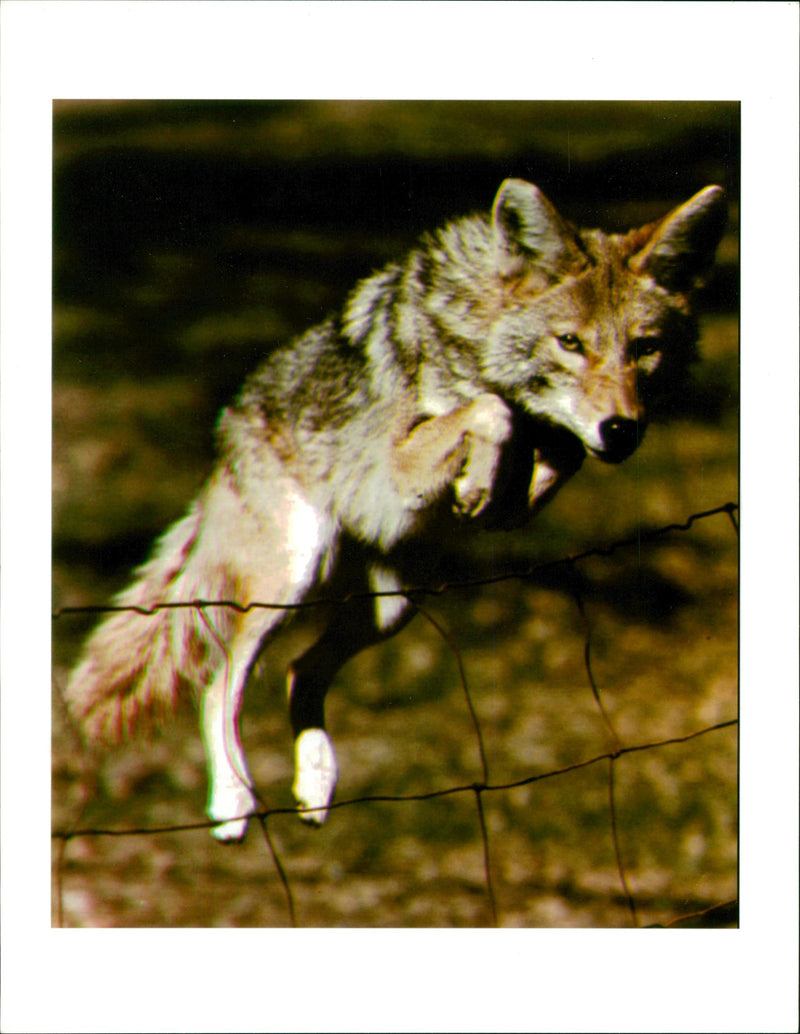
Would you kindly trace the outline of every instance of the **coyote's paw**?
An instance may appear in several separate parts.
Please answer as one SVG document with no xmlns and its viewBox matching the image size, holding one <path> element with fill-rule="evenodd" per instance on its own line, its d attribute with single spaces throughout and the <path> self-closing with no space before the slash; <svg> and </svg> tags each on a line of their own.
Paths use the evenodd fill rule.
<svg viewBox="0 0 800 1034">
<path fill-rule="evenodd" d="M 215 789 L 206 812 L 212 820 L 221 821 L 221 824 L 212 828 L 212 834 L 219 841 L 225 843 L 238 843 L 244 838 L 248 825 L 248 819 L 240 816 L 246 816 L 256 810 L 256 801 L 250 789 L 242 784 Z"/>
<path fill-rule="evenodd" d="M 534 470 L 528 494 L 530 508 L 533 509 L 543 501 L 543 497 L 555 487 L 561 476 L 559 472 L 542 458 L 540 450 L 536 449 L 534 454 L 535 460 Z"/>
<path fill-rule="evenodd" d="M 334 748 L 326 732 L 318 727 L 302 731 L 295 744 L 295 778 L 293 793 L 300 807 L 317 810 L 301 813 L 299 817 L 306 823 L 318 825 L 323 824 L 327 817 L 327 809 L 332 799 L 338 779 L 338 767 Z"/>
<path fill-rule="evenodd" d="M 461 473 L 454 483 L 456 512 L 466 516 L 475 517 L 483 511 L 490 501 L 503 446 L 512 434 L 512 417 L 508 407 L 497 395 L 485 394 L 478 397 L 472 404 L 469 423 L 466 434 L 469 443 L 467 457 Z"/>
</svg>

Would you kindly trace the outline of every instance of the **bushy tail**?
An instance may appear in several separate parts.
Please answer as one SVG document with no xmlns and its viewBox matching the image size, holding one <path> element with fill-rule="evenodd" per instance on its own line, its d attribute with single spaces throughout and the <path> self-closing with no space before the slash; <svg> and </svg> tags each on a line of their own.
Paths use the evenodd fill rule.
<svg viewBox="0 0 800 1034">
<path fill-rule="evenodd" d="M 130 609 L 111 614 L 95 631 L 86 644 L 82 659 L 70 677 L 66 694 L 68 707 L 90 741 L 113 743 L 128 735 L 138 718 L 157 720 L 166 717 L 184 694 L 207 679 L 210 656 L 220 649 L 196 608 L 160 609 L 148 615 Z M 214 587 L 199 576 L 203 569 L 191 559 L 201 523 L 201 508 L 198 502 L 185 518 L 173 525 L 156 545 L 150 559 L 136 572 L 137 580 L 114 600 L 114 606 L 148 608 L 160 603 L 177 602 L 201 597 L 213 599 Z"/>
</svg>

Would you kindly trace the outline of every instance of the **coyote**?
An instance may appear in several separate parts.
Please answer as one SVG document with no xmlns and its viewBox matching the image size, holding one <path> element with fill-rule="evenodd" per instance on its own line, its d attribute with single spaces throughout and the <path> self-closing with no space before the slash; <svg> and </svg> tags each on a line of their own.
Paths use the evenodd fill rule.
<svg viewBox="0 0 800 1034">
<path fill-rule="evenodd" d="M 294 794 L 306 822 L 324 823 L 338 779 L 336 755 L 325 729 L 324 698 L 338 670 L 351 656 L 397 632 L 413 616 L 413 602 L 402 591 L 430 574 L 430 557 L 457 533 L 519 524 L 550 499 L 588 456 L 616 464 L 634 452 L 645 432 L 646 410 L 657 391 L 684 372 L 694 353 L 698 331 L 691 300 L 713 262 L 725 223 L 724 191 L 709 185 L 662 219 L 619 236 L 577 229 L 562 218 L 534 184 L 511 178 L 500 186 L 490 214 L 464 217 L 425 237 L 407 257 L 357 284 L 339 314 L 270 353 L 219 418 L 217 465 L 190 510 L 161 537 L 133 585 L 115 599 L 118 610 L 95 629 L 69 682 L 66 699 L 89 740 L 113 742 L 128 733 L 138 714 L 162 717 L 185 691 L 196 693 L 209 772 L 208 812 L 220 841 L 240 841 L 258 804 L 237 728 L 244 688 L 258 654 L 299 605 L 320 597 L 354 597 L 334 613 L 321 637 L 289 667 L 287 687 L 295 753 Z"/>
</svg>

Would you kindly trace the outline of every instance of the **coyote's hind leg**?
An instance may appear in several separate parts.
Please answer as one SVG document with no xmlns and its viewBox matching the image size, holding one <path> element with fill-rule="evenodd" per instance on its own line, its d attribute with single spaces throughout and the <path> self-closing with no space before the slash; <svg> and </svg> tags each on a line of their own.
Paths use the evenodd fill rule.
<svg viewBox="0 0 800 1034">
<path fill-rule="evenodd" d="M 397 594 L 371 598 L 361 598 L 340 605 L 322 637 L 291 665 L 288 674 L 288 690 L 290 714 L 295 740 L 295 778 L 293 792 L 299 805 L 306 810 L 299 817 L 310 824 L 320 825 L 324 823 L 338 781 L 338 766 L 333 745 L 325 728 L 324 700 L 337 671 L 350 659 L 367 647 L 374 645 L 398 631 L 413 615 L 406 598 Z M 374 566 L 369 573 L 370 587 L 377 592 L 395 593 L 400 587 L 394 572 Z"/>
<path fill-rule="evenodd" d="M 269 485 L 269 497 L 265 500 L 252 493 L 244 498 L 221 476 L 210 499 L 206 537 L 200 542 L 192 561 L 202 571 L 225 563 L 226 584 L 235 586 L 239 605 L 245 605 L 245 611 L 216 619 L 225 632 L 214 629 L 215 607 L 205 606 L 199 615 L 215 644 L 218 658 L 214 676 L 202 692 L 201 721 L 209 772 L 208 815 L 221 823 L 213 831 L 218 840 L 233 842 L 242 839 L 247 829 L 247 816 L 256 809 L 256 798 L 239 734 L 239 713 L 248 676 L 262 646 L 290 616 L 292 606 L 303 600 L 316 579 L 323 556 L 334 545 L 327 515 L 302 495 L 298 484 L 284 477 L 264 460 L 263 482 Z M 196 597 L 209 591 L 204 589 L 187 593 Z"/>
<path fill-rule="evenodd" d="M 279 621 L 279 613 L 274 612 L 253 612 L 240 619 L 240 626 L 229 645 L 217 639 L 218 648 L 224 652 L 224 659 L 211 683 L 202 693 L 201 724 L 209 772 L 209 789 L 207 810 L 209 817 L 222 823 L 212 828 L 213 835 L 222 842 L 238 842 L 244 837 L 248 823 L 247 816 L 256 810 L 257 802 L 240 737 L 239 718 L 247 678 L 264 639 Z M 204 621 L 213 621 L 204 610 Z"/>
</svg>

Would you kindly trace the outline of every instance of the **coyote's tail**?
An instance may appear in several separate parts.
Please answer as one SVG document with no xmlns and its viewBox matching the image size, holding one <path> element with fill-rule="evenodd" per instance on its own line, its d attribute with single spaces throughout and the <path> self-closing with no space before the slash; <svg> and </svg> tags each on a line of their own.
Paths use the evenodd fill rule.
<svg viewBox="0 0 800 1034">
<path fill-rule="evenodd" d="M 113 744 L 128 735 L 138 718 L 161 719 L 174 709 L 183 694 L 207 680 L 209 664 L 219 640 L 196 608 L 167 608 L 144 614 L 156 605 L 213 596 L 214 587 L 206 582 L 191 557 L 201 523 L 201 509 L 198 502 L 184 518 L 173 525 L 156 545 L 150 559 L 137 571 L 137 580 L 114 600 L 114 607 L 135 608 L 113 612 L 95 631 L 86 644 L 82 658 L 70 677 L 66 693 L 67 706 L 88 740 Z"/>
</svg>

